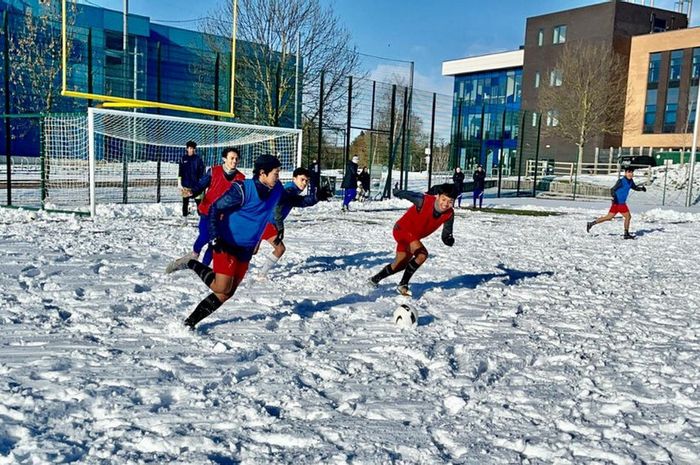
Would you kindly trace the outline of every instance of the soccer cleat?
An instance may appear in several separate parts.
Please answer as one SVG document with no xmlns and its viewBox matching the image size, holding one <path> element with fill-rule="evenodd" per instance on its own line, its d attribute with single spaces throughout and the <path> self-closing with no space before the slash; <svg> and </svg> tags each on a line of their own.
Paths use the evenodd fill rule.
<svg viewBox="0 0 700 465">
<path fill-rule="evenodd" d="M 396 289 L 398 293 L 404 296 L 412 296 L 412 293 L 408 285 L 398 285 Z"/>
<path fill-rule="evenodd" d="M 635 236 L 629 233 L 630 232 L 625 232 L 623 236 L 624 239 L 635 239 Z"/>
<path fill-rule="evenodd" d="M 166 274 L 170 274 L 176 271 L 183 270 L 187 268 L 188 262 L 192 259 L 197 259 L 198 255 L 193 252 L 191 252 L 175 260 L 170 262 L 167 266 L 165 272 Z"/>
<path fill-rule="evenodd" d="M 596 224 L 595 221 L 590 221 L 592 222 L 587 222 L 586 229 L 587 233 L 591 231 L 589 230 Z"/>
<path fill-rule="evenodd" d="M 379 283 L 374 281 L 375 280 L 371 278 L 367 280 L 367 284 L 370 288 L 374 289 L 378 288 Z"/>
<path fill-rule="evenodd" d="M 195 331 L 195 323 L 194 323 L 188 318 L 189 319 L 185 319 L 183 323 L 186 328 L 191 331 Z"/>
</svg>

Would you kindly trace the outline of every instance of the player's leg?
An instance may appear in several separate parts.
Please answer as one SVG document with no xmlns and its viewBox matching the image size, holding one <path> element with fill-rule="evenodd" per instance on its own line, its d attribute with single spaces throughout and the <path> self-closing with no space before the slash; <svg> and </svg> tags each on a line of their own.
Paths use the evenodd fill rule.
<svg viewBox="0 0 700 465">
<path fill-rule="evenodd" d="M 410 291 L 408 287 L 411 278 L 418 269 L 428 258 L 428 251 L 419 239 L 409 243 L 409 249 L 411 257 L 406 266 L 401 280 L 397 289 L 402 295 L 410 295 Z"/>
<path fill-rule="evenodd" d="M 624 219 L 624 237 L 627 238 L 632 238 L 633 236 L 629 233 L 629 229 L 631 221 L 631 214 L 629 210 L 623 213 L 622 214 L 622 215 Z"/>
<path fill-rule="evenodd" d="M 249 262 L 241 262 L 229 254 L 216 252 L 214 255 L 214 261 L 215 271 L 209 269 L 210 273 L 206 273 L 205 278 L 202 279 L 210 288 L 213 292 L 200 302 L 196 308 L 185 321 L 185 325 L 193 329 L 195 325 L 215 311 L 234 294 L 237 288 L 247 272 Z M 200 266 L 196 267 L 201 269 L 205 266 L 198 262 Z"/>
</svg>

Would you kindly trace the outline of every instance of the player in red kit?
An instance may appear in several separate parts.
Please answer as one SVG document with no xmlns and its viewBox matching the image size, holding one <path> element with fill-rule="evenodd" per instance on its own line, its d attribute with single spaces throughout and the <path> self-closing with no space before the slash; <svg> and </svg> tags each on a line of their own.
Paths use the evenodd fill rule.
<svg viewBox="0 0 700 465">
<path fill-rule="evenodd" d="M 415 193 L 406 191 L 396 191 L 394 196 L 408 200 L 415 204 L 395 223 L 393 234 L 397 243 L 395 259 L 369 280 L 376 287 L 381 280 L 400 271 L 404 271 L 403 276 L 397 288 L 398 292 L 403 295 L 412 295 L 408 285 L 412 276 L 427 259 L 429 253 L 421 241 L 442 226 L 442 240 L 444 244 L 451 247 L 454 243 L 453 230 L 454 213 L 453 206 L 457 193 L 453 184 L 442 184 L 436 188 L 437 195 Z"/>
</svg>

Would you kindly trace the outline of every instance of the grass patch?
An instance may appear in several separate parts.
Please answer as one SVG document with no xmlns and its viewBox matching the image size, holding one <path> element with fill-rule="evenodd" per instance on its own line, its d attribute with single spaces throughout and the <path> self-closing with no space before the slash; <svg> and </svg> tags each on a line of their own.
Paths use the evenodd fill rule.
<svg viewBox="0 0 700 465">
<path fill-rule="evenodd" d="M 495 208 L 488 208 L 474 209 L 470 207 L 465 210 L 473 211 L 477 211 L 485 213 L 502 214 L 508 215 L 531 216 L 556 216 L 561 215 L 561 213 L 548 211 L 543 211 L 529 210 L 517 209 Z"/>
</svg>

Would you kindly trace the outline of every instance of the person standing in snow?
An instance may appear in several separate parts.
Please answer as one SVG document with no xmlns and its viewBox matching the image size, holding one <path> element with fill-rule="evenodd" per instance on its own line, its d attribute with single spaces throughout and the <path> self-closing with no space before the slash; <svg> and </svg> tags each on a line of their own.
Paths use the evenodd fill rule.
<svg viewBox="0 0 700 465">
<path fill-rule="evenodd" d="M 620 178 L 610 191 L 612 198 L 612 203 L 609 212 L 607 214 L 587 223 L 585 231 L 590 232 L 591 228 L 597 224 L 611 220 L 619 213 L 624 217 L 624 239 L 632 239 L 636 238 L 628 232 L 631 220 L 631 214 L 626 202 L 630 190 L 641 191 L 646 192 L 646 187 L 642 186 L 637 186 L 634 182 L 633 178 L 634 170 L 632 167 L 627 167 L 624 172 L 624 176 Z"/>
<path fill-rule="evenodd" d="M 341 188 L 345 189 L 342 207 L 342 211 L 349 211 L 349 203 L 355 199 L 357 193 L 358 171 L 359 156 L 353 156 L 351 160 L 347 162 L 343 180 L 341 184 Z"/>
<path fill-rule="evenodd" d="M 370 185 L 370 175 L 368 171 L 367 167 L 363 167 L 358 177 L 358 181 L 361 188 L 361 193 L 359 197 L 362 202 L 369 197 Z"/>
<path fill-rule="evenodd" d="M 331 197 L 330 189 L 325 187 L 318 189 L 316 193 L 310 193 L 305 196 L 300 195 L 309 185 L 311 174 L 307 169 L 300 167 L 293 171 L 293 180 L 284 185 L 284 190 L 275 210 L 273 221 L 267 224 L 261 239 L 267 241 L 273 248 L 272 254 L 267 256 L 265 262 L 261 268 L 259 275 L 261 278 L 265 278 L 271 269 L 279 260 L 285 252 L 286 248 L 283 241 L 285 229 L 284 221 L 294 207 L 303 208 L 313 206 L 319 201 L 324 201 Z"/>
<path fill-rule="evenodd" d="M 486 174 L 483 169 L 482 165 L 479 164 L 473 175 L 473 208 L 476 209 L 476 202 L 479 198 L 479 208 L 482 208 L 483 198 L 485 186 L 485 180 Z"/>
<path fill-rule="evenodd" d="M 464 191 L 464 182 L 465 176 L 460 167 L 456 167 L 452 178 L 457 192 L 458 207 L 461 207 L 461 196 Z"/>
<path fill-rule="evenodd" d="M 171 273 L 185 264 L 191 259 L 198 259 L 203 248 L 207 243 L 209 239 L 207 214 L 211 205 L 229 189 L 234 182 L 245 180 L 245 175 L 236 168 L 240 159 L 239 149 L 231 147 L 222 149 L 222 164 L 212 167 L 198 182 L 193 188 L 182 188 L 182 197 L 196 198 L 206 190 L 203 198 L 198 207 L 198 211 L 200 216 L 198 236 L 193 245 L 193 251 L 170 263 L 166 268 L 166 273 Z M 212 250 L 208 248 L 201 262 L 208 266 L 212 259 Z"/>
<path fill-rule="evenodd" d="M 234 183 L 222 196 L 211 205 L 208 217 L 209 246 L 213 251 L 213 269 L 191 258 L 183 267 L 191 268 L 213 292 L 202 300 L 183 323 L 193 330 L 197 324 L 216 310 L 233 295 L 247 273 L 250 260 L 258 246 L 265 227 L 272 219 L 275 207 L 282 195 L 283 188 L 279 181 L 280 163 L 279 159 L 271 155 L 262 155 L 254 163 L 253 178 Z"/>
<path fill-rule="evenodd" d="M 204 174 L 206 168 L 203 161 L 196 153 L 197 143 L 191 140 L 186 143 L 186 153 L 179 162 L 178 173 L 178 187 L 181 189 L 193 189 L 197 184 L 199 180 Z M 182 212 L 184 218 L 189 215 L 189 201 L 191 197 L 182 197 Z M 194 197 L 195 204 L 199 206 L 200 200 Z"/>
<path fill-rule="evenodd" d="M 395 258 L 393 262 L 387 265 L 369 280 L 375 288 L 382 279 L 401 271 L 405 272 L 396 290 L 403 295 L 411 295 L 409 282 L 415 272 L 428 259 L 428 251 L 421 241 L 442 226 L 442 240 L 444 244 L 450 247 L 454 245 L 453 229 L 454 215 L 454 201 L 457 195 L 454 184 L 445 183 L 436 187 L 436 195 L 424 194 L 406 191 L 395 191 L 394 195 L 398 198 L 402 198 L 410 201 L 414 204 L 406 212 L 395 224 L 393 234 L 397 244 Z"/>
</svg>

